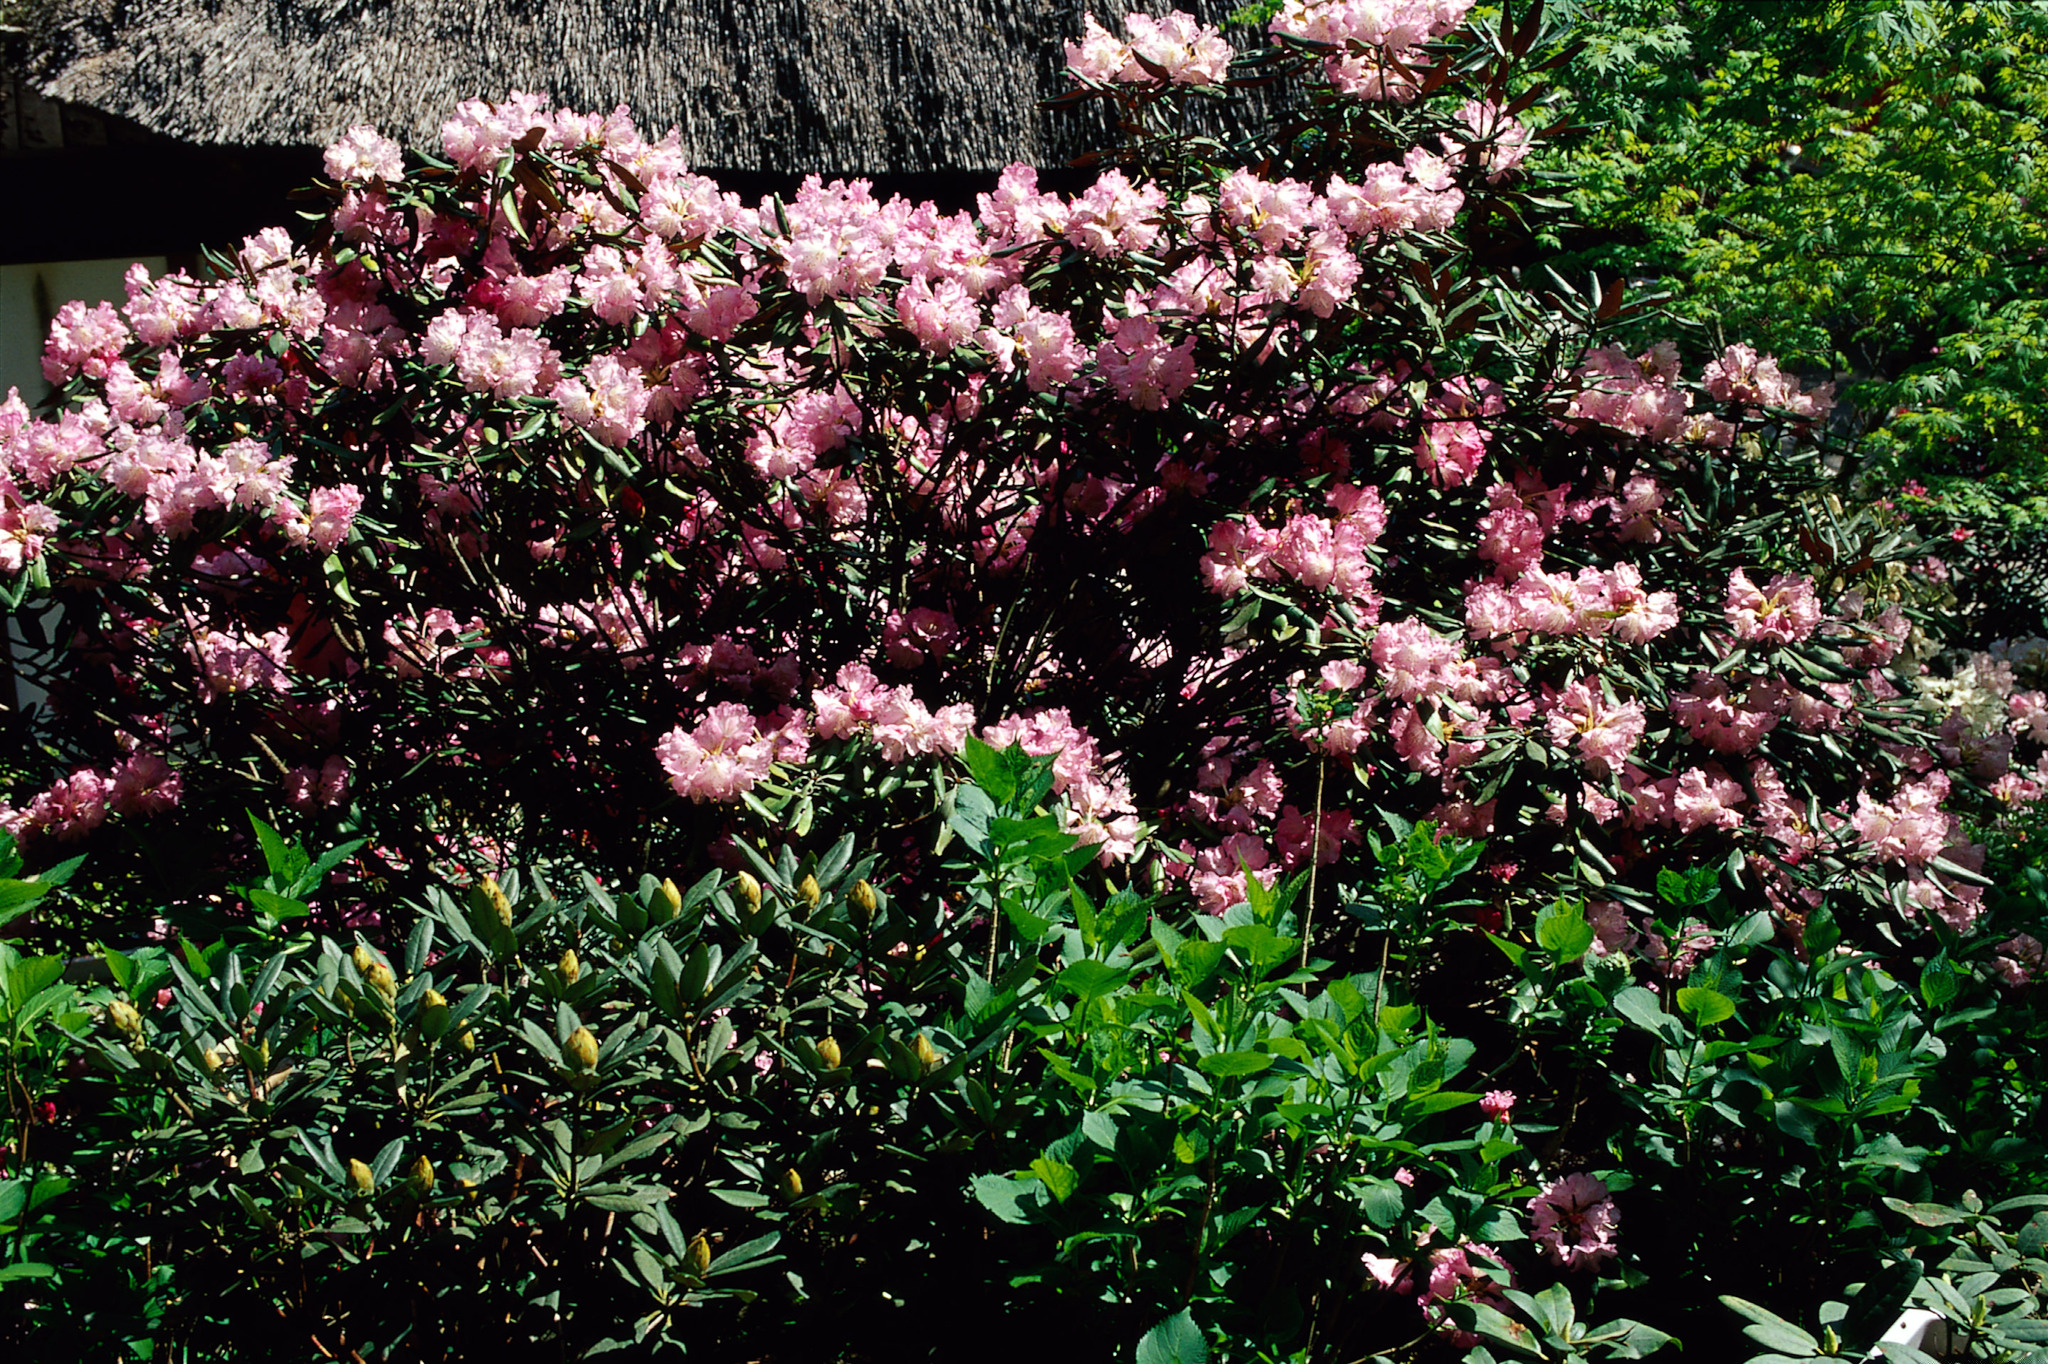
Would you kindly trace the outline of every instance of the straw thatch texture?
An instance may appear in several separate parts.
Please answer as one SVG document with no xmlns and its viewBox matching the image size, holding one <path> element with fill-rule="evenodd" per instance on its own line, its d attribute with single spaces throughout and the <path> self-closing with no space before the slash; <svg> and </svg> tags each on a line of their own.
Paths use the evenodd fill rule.
<svg viewBox="0 0 2048 1364">
<path fill-rule="evenodd" d="M 650 132 L 676 126 L 693 165 L 739 170 L 886 173 L 989 170 L 1014 161 L 1057 166 L 1106 140 L 1099 112 L 1043 111 L 1037 103 L 1064 90 L 1062 40 L 1079 32 L 1084 6 L 1113 23 L 1127 3 L 1078 0 L 59 0 L 45 39 L 42 87 L 49 95 L 116 114 L 163 134 L 200 143 L 321 145 L 352 123 L 368 122 L 414 145 L 436 146 L 440 122 L 460 99 L 535 89 L 579 109 L 628 105 Z M 1218 19 L 1230 3 L 1181 4 Z"/>
</svg>

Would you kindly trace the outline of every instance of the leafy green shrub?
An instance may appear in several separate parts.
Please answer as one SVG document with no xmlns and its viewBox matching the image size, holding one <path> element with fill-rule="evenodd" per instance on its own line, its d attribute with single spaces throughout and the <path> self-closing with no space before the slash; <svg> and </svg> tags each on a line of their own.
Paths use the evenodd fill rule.
<svg viewBox="0 0 2048 1364">
<path fill-rule="evenodd" d="M 105 954 L 112 983 L 53 1001 L 94 1069 L 61 1090 L 70 1120 L 46 1158 L 72 1182 L 38 1194 L 99 1231 L 39 1247 L 55 1286 L 18 1324 L 202 1358 L 223 1356 L 253 1323 L 307 1348 L 384 1359 L 472 1357 L 483 1348 L 547 1348 L 575 1356 L 667 1343 L 706 1358 L 757 1358 L 779 1349 L 850 1358 L 943 1349 L 967 1309 L 1041 1345 L 1075 1328 L 1159 1355 L 1190 1330 L 1233 1358 L 1295 1358 L 1312 1336 L 1337 1349 L 1476 1328 L 1559 1358 L 1644 1353 L 1665 1337 L 1630 1321 L 1559 1336 L 1574 1290 L 1548 1279 L 1522 1225 L 1537 1166 L 1509 1114 L 1480 1093 L 1475 1044 L 1438 1031 L 1392 975 L 1320 976 L 1302 963 L 1300 877 L 1229 912 L 1169 922 L 1157 901 L 1105 883 L 1049 802 L 1052 761 L 971 745 L 976 782 L 952 790 L 945 896 L 911 905 L 875 889 L 879 866 L 845 838 L 820 858 L 747 851 L 752 871 L 615 889 L 542 871 L 435 893 L 393 950 L 326 940 Z"/>
</svg>

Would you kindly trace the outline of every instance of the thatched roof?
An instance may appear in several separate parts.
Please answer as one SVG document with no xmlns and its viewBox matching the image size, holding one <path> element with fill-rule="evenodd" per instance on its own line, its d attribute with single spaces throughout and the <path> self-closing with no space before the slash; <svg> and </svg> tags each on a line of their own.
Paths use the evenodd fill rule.
<svg viewBox="0 0 2048 1364">
<path fill-rule="evenodd" d="M 570 107 L 607 109 L 624 102 L 652 134 L 676 126 L 692 165 L 738 171 L 891 173 L 995 169 L 1012 161 L 1057 166 L 1105 141 L 1100 114 L 1041 110 L 1038 102 L 1064 90 L 1062 40 L 1079 32 L 1084 7 L 1113 25 L 1124 0 L 356 0 L 56 0 L 40 85 L 49 95 L 124 117 L 157 132 L 197 143 L 319 145 L 355 122 L 368 122 L 413 145 L 437 146 L 440 123 L 459 100 L 520 90 L 544 91 Z M 1236 7 L 1227 0 L 1179 1 L 1213 21 Z"/>
</svg>

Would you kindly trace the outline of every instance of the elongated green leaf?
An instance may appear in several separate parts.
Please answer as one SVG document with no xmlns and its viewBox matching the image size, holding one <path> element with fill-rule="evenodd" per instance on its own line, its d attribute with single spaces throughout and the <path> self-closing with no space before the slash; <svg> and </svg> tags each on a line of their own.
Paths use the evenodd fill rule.
<svg viewBox="0 0 2048 1364">
<path fill-rule="evenodd" d="M 1821 1354 L 1820 1341 L 1797 1325 L 1754 1303 L 1731 1295 L 1722 1295 L 1719 1301 L 1752 1323 L 1743 1329 L 1746 1336 L 1769 1349 L 1794 1358 L 1811 1358 Z"/>
</svg>

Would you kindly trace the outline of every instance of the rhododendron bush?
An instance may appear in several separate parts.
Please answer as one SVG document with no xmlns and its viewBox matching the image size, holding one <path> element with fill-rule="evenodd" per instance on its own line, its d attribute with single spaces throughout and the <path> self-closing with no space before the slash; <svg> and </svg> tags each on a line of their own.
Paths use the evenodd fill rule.
<svg viewBox="0 0 2048 1364">
<path fill-rule="evenodd" d="M 1372 804 L 1496 835 L 1505 892 L 1565 882 L 1635 912 L 1658 869 L 1736 854 L 1789 923 L 1830 895 L 1968 929 L 1977 909 L 1955 803 L 1994 777 L 2009 800 L 2032 798 L 2039 747 L 2024 686 L 1972 772 L 1925 739 L 1897 577 L 1909 541 L 1815 500 L 1814 424 L 1829 403 L 1739 344 L 1699 374 L 1598 344 L 1619 300 L 1534 291 L 1500 269 L 1533 202 L 1515 170 L 1536 134 L 1527 98 L 1504 106 L 1509 54 L 1432 57 L 1466 7 L 1413 4 L 1383 33 L 1347 6 L 1288 8 L 1245 71 L 1304 78 L 1317 119 L 1258 149 L 1162 142 L 1185 87 L 1219 80 L 1228 45 L 1187 21 L 1089 33 L 1068 54 L 1083 95 L 1117 103 L 1133 143 L 1085 192 L 1062 198 L 1014 166 L 972 214 L 873 198 L 864 182 L 807 183 L 790 202 L 741 203 L 618 114 L 577 115 L 530 96 L 462 106 L 429 156 L 358 127 L 329 151 L 330 203 L 300 243 L 279 229 L 251 238 L 210 280 L 132 272 L 125 307 L 67 305 L 52 326 L 44 366 L 61 395 L 45 415 L 5 406 L 9 566 L 25 607 L 54 606 L 50 767 L 5 817 L 32 846 L 86 840 L 102 824 L 216 827 L 223 807 L 363 812 L 373 873 L 575 846 L 622 870 L 728 830 L 743 799 L 784 812 L 870 797 L 888 767 L 957 751 L 969 732 L 1056 753 L 1069 820 L 1112 861 L 1139 857 L 1214 911 L 1313 857 L 1338 903 Z"/>
<path fill-rule="evenodd" d="M 1607 341 L 1630 307 L 1618 282 L 1580 292 L 1537 269 L 1531 227 L 1553 211 L 1522 165 L 1544 134 L 1536 18 L 1467 29 L 1468 0 L 1297 0 L 1248 51 L 1181 14 L 1086 30 L 1066 51 L 1078 101 L 1107 101 L 1127 135 L 1086 190 L 1051 194 L 1021 165 L 957 214 L 813 177 L 790 198 L 747 203 L 682 164 L 676 140 L 527 94 L 457 108 L 436 147 L 405 150 L 365 127 L 337 142 L 304 230 L 259 233 L 202 277 L 130 275 L 126 305 L 62 308 L 44 350 L 53 401 L 0 407 L 0 563 L 49 695 L 1 821 L 44 864 L 85 852 L 178 925 L 235 921 L 216 901 L 254 862 L 245 813 L 348 848 L 335 901 L 372 904 L 520 862 L 589 868 L 600 884 L 862 833 L 905 902 L 940 888 L 959 838 L 1059 847 L 1061 875 L 1144 895 L 1212 939 L 1152 939 L 1183 994 L 1211 978 L 1173 954 L 1255 927 L 1290 931 L 1284 958 L 1361 974 L 1313 1015 L 1346 1027 L 1487 980 L 1486 1064 L 1523 1087 L 1448 1096 L 1485 1114 L 1472 1161 L 1505 1169 L 1514 1121 L 1556 1124 L 1521 1200 L 1548 1273 L 1612 1269 L 1619 1215 L 1602 1159 L 1687 1170 L 1746 1084 L 1777 1145 L 1822 1147 L 1862 1170 L 1868 1121 L 1944 1046 L 1888 971 L 1985 990 L 2023 991 L 2042 960 L 2026 911 L 1986 903 L 1985 836 L 2011 840 L 2048 778 L 2048 644 L 1942 654 L 1938 559 L 1893 509 L 1843 506 L 1826 457 L 1828 394 L 1739 342 L 1693 373 L 1668 344 L 1634 352 Z M 1469 1346 L 1519 1290 L 1500 1248 L 1518 1221 L 1435 1213 L 1415 1253 L 1380 1241 L 1344 1262 Z M 1781 1029 L 1883 1033 L 1883 1069 L 1814 1081 L 1805 1055 L 1733 1075 L 1739 968 L 1773 959 L 1748 1006 Z M 982 1000 L 1000 997 L 999 948 L 1064 922 L 1126 967 L 1064 891 L 1011 913 L 999 876 L 981 902 L 957 891 L 918 928 L 951 951 L 988 916 Z M 1243 146 L 1188 134 L 1188 104 L 1261 85 L 1282 123 Z M 955 783 L 1003 755 L 1043 758 L 1043 785 L 999 826 Z M 1385 1229 L 1407 1166 L 1359 1205 Z M 1625 1023 L 1648 1060 L 1626 1071 L 1604 1060 Z"/>
</svg>

